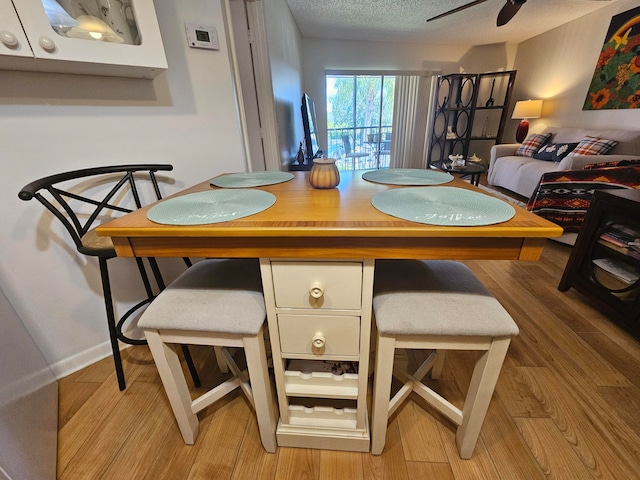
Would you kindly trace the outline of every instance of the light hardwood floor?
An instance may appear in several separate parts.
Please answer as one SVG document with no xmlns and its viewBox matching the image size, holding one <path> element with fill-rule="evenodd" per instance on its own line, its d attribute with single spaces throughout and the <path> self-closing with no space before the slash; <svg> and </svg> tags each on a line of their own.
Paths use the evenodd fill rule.
<svg viewBox="0 0 640 480">
<path fill-rule="evenodd" d="M 385 450 L 381 456 L 360 453 L 281 448 L 274 455 L 262 451 L 253 414 L 242 394 L 233 394 L 200 414 L 201 432 L 195 446 L 186 446 L 181 438 L 147 347 L 127 348 L 123 361 L 129 388 L 119 393 L 110 357 L 60 381 L 58 479 L 294 479 L 506 479 L 638 479 L 640 467 L 640 343 L 617 327 L 574 290 L 562 294 L 556 288 L 569 255 L 570 248 L 548 240 L 540 262 L 480 261 L 467 263 L 512 315 L 522 331 L 512 342 L 472 460 L 460 460 L 455 449 L 453 426 L 414 396 L 390 419 Z M 437 389 L 460 404 L 468 382 L 475 354 L 450 354 Z M 200 348 L 195 353 L 205 385 L 220 378 L 209 350 Z"/>
</svg>

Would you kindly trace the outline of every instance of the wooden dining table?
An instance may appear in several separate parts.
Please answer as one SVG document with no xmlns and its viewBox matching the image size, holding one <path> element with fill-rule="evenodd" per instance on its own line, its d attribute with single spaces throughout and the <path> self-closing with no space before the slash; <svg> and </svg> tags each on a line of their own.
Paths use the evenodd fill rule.
<svg viewBox="0 0 640 480">
<path fill-rule="evenodd" d="M 376 260 L 387 259 L 518 260 L 534 261 L 539 259 L 546 239 L 563 234 L 560 227 L 519 207 L 511 219 L 497 224 L 477 226 L 432 225 L 405 220 L 383 213 L 372 206 L 371 198 L 378 193 L 403 186 L 375 183 L 362 179 L 362 171 L 342 172 L 339 187 L 325 190 L 312 188 L 308 181 L 309 172 L 294 172 L 290 181 L 255 188 L 275 194 L 276 203 L 262 212 L 225 222 L 201 225 L 164 225 L 147 220 L 148 206 L 98 227 L 98 235 L 111 236 L 117 255 L 127 257 L 203 257 L 260 259 L 280 418 L 277 433 L 278 445 L 341 450 L 368 451 L 370 438 L 366 402 L 367 380 L 369 369 L 373 276 Z M 357 372 L 337 379 L 333 373 L 324 371 L 328 362 L 339 364 L 352 361 Z M 217 189 L 206 180 L 163 201 L 187 194 Z M 483 193 L 479 188 L 454 178 L 447 186 Z"/>
<path fill-rule="evenodd" d="M 307 180 L 308 172 L 293 172 L 294 180 L 258 188 L 276 195 L 277 201 L 271 208 L 251 216 L 222 223 L 187 226 L 157 225 L 146 218 L 148 206 L 98 227 L 98 234 L 111 237 L 118 255 L 126 257 L 140 256 L 175 257 L 183 256 L 220 257 L 370 258 L 457 259 L 477 260 L 484 259 L 538 260 L 546 238 L 561 236 L 562 231 L 560 227 L 518 207 L 512 220 L 498 224 L 474 227 L 438 226 L 416 223 L 385 215 L 371 206 L 371 196 L 391 188 L 404 188 L 369 182 L 361 178 L 362 172 L 342 172 L 339 186 L 333 190 L 312 189 Z M 171 197 L 218 188 L 206 180 Z M 475 189 L 465 181 L 455 179 L 447 185 L 468 189 Z"/>
</svg>

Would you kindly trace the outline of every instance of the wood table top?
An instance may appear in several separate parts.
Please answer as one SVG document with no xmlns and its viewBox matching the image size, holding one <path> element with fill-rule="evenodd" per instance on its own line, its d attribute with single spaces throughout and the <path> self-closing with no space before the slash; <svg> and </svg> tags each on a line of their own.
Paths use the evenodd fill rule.
<svg viewBox="0 0 640 480">
<path fill-rule="evenodd" d="M 257 188 L 274 194 L 278 200 L 273 206 L 257 214 L 226 222 L 202 225 L 182 226 L 157 224 L 147 219 L 146 214 L 151 205 L 104 224 L 97 229 L 98 235 L 111 236 L 118 256 L 286 257 L 301 258 L 398 258 L 507 259 L 538 260 L 545 239 L 562 235 L 562 228 L 517 206 L 514 218 L 502 223 L 484 226 L 437 226 L 406 221 L 380 212 L 371 205 L 371 196 L 388 189 L 405 187 L 372 183 L 361 178 L 362 172 L 341 172 L 340 186 L 330 190 L 313 189 L 308 182 L 309 172 L 292 172 L 294 177 L 291 181 Z M 207 180 L 167 198 L 215 189 Z M 448 186 L 484 192 L 459 179 L 454 179 Z"/>
</svg>

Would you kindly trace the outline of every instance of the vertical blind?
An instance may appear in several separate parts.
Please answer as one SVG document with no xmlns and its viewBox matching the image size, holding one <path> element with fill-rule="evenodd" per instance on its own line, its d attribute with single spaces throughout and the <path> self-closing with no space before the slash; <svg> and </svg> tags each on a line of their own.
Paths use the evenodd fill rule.
<svg viewBox="0 0 640 480">
<path fill-rule="evenodd" d="M 431 115 L 430 108 L 434 74 L 425 74 L 423 75 L 401 75 L 396 77 L 394 110 L 393 119 L 393 135 L 391 145 L 391 153 L 390 168 L 426 168 L 429 137 L 427 131 Z"/>
</svg>

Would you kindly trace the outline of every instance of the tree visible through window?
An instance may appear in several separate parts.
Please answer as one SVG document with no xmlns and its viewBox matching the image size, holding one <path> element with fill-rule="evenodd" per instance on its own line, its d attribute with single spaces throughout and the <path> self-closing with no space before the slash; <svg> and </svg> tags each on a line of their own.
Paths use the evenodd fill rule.
<svg viewBox="0 0 640 480">
<path fill-rule="evenodd" d="M 327 75 L 326 79 L 328 156 L 337 159 L 338 169 L 345 170 L 381 168 L 389 167 L 389 158 L 392 130 L 395 81 L 395 76 L 377 75 Z"/>
</svg>

